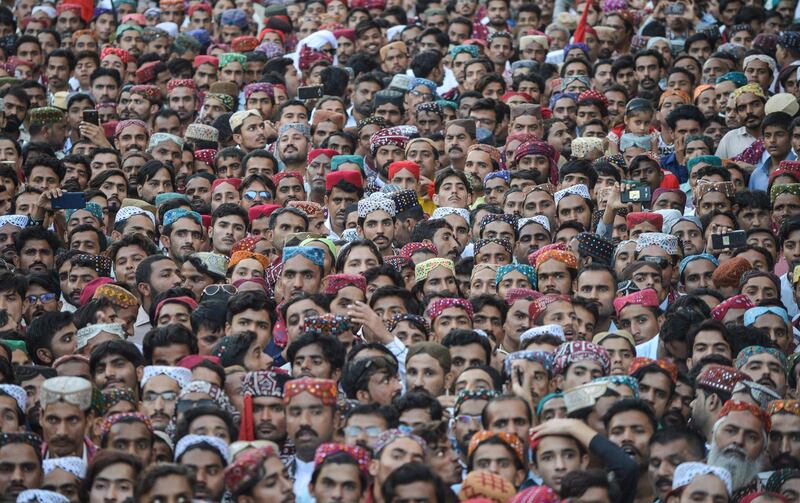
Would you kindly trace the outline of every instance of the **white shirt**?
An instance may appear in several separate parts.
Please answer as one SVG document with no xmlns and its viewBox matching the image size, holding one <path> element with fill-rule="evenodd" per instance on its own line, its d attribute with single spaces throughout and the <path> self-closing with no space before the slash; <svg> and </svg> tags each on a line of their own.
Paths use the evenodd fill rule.
<svg viewBox="0 0 800 503">
<path fill-rule="evenodd" d="M 636 346 L 636 352 L 638 357 L 645 357 L 653 359 L 658 359 L 658 349 L 661 336 L 657 335 L 650 340 L 646 342 Z"/>
<path fill-rule="evenodd" d="M 308 462 L 304 462 L 295 456 L 295 471 L 294 488 L 293 488 L 296 500 L 296 503 L 310 503 L 316 501 L 310 494 L 308 487 L 312 476 L 315 465 L 314 461 Z"/>
<path fill-rule="evenodd" d="M 788 272 L 780 277 L 781 291 L 781 301 L 787 310 L 790 320 L 800 314 L 800 310 L 794 298 L 794 292 L 793 287 L 788 278 Z"/>
</svg>

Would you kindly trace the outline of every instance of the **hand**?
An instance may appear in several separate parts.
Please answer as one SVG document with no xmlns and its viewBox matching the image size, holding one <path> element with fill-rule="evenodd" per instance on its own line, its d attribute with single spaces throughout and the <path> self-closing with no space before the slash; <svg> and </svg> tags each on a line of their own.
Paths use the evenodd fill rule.
<svg viewBox="0 0 800 503">
<path fill-rule="evenodd" d="M 561 419 L 552 419 L 538 425 L 530 430 L 533 439 L 539 439 L 545 436 L 556 435 L 566 435 L 571 436 L 586 447 L 587 449 L 592 440 L 598 433 L 581 420 L 563 418 Z"/>
<path fill-rule="evenodd" d="M 60 197 L 64 194 L 61 188 L 56 188 L 45 191 L 41 194 L 37 200 L 36 205 L 33 209 L 31 216 L 32 220 L 43 220 L 46 213 L 51 213 L 53 209 L 52 206 L 52 199 Z"/>
<path fill-rule="evenodd" d="M 686 150 L 685 135 L 681 134 L 676 134 L 674 142 L 674 150 L 677 162 L 681 166 L 685 165 L 685 152 Z"/>
<path fill-rule="evenodd" d="M 103 130 L 100 126 L 87 122 L 81 121 L 79 125 L 79 129 L 81 136 L 86 138 L 96 145 L 102 147 L 111 148 L 111 144 L 108 141 Z"/>
<path fill-rule="evenodd" d="M 714 249 L 713 244 L 713 238 L 708 240 L 706 247 L 706 252 L 714 254 L 714 253 L 718 254 L 726 250 L 729 250 L 729 248 Z M 725 234 L 733 231 L 734 229 L 730 227 L 724 226 L 720 226 L 710 235 L 712 236 L 715 234 Z"/>
<path fill-rule="evenodd" d="M 433 182 L 428 178 L 421 174 L 418 184 L 418 195 L 426 199 L 428 198 L 428 191 L 429 187 Z"/>
<path fill-rule="evenodd" d="M 392 341 L 393 337 L 388 331 L 383 323 L 383 320 L 365 302 L 356 301 L 348 307 L 347 315 L 350 317 L 353 324 L 362 326 L 364 337 L 370 342 L 379 342 L 385 344 Z"/>
<path fill-rule="evenodd" d="M 531 406 L 533 405 L 532 386 L 533 374 L 530 372 L 525 372 L 526 361 L 522 360 L 515 360 L 511 366 L 511 390 L 513 394 L 523 399 Z"/>
<path fill-rule="evenodd" d="M 271 121 L 266 120 L 262 123 L 264 123 L 265 130 L 265 134 L 267 138 L 276 138 L 278 135 L 278 131 L 276 125 Z"/>
</svg>

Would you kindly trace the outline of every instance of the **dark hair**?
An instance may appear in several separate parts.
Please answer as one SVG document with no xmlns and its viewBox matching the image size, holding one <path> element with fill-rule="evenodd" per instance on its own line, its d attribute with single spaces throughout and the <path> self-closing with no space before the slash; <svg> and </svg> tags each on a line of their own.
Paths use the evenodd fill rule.
<svg viewBox="0 0 800 503">
<path fill-rule="evenodd" d="M 189 485 L 193 486 L 195 474 L 189 467 L 183 465 L 171 463 L 160 463 L 150 465 L 141 473 L 134 488 L 134 501 L 144 501 L 144 495 L 151 491 L 159 479 L 171 476 L 177 476 L 184 477 Z"/>
<path fill-rule="evenodd" d="M 776 126 L 788 132 L 790 129 L 792 122 L 792 117 L 788 113 L 782 112 L 774 112 L 765 116 L 762 123 L 762 130 L 766 129 L 766 127 L 772 126 Z"/>
<path fill-rule="evenodd" d="M 370 307 L 373 307 L 380 299 L 391 297 L 396 297 L 400 299 L 404 307 L 408 313 L 416 314 L 419 313 L 420 307 L 418 301 L 412 296 L 408 294 L 408 290 L 398 286 L 392 286 L 388 285 L 377 288 L 372 295 L 369 302 Z"/>
<path fill-rule="evenodd" d="M 638 398 L 624 398 L 613 403 L 606 413 L 602 420 L 607 431 L 610 423 L 614 416 L 629 411 L 638 411 L 645 415 L 654 433 L 658 429 L 658 424 L 653 411 L 649 404 L 643 400 Z"/>
<path fill-rule="evenodd" d="M 230 413 L 222 409 L 215 405 L 201 405 L 187 410 L 180 421 L 176 425 L 175 438 L 182 438 L 189 433 L 190 424 L 201 416 L 213 416 L 222 420 L 226 426 L 231 439 L 236 439 L 238 436 L 238 429 Z"/>
<path fill-rule="evenodd" d="M 129 466 L 133 472 L 133 479 L 136 480 L 143 467 L 141 461 L 134 456 L 126 452 L 106 449 L 100 449 L 92 459 L 87 468 L 85 477 L 82 484 L 82 493 L 87 496 L 90 492 L 95 478 L 106 469 L 116 464 L 124 464 Z"/>
<path fill-rule="evenodd" d="M 421 242 L 425 240 L 432 241 L 435 233 L 444 228 L 449 228 L 452 232 L 452 226 L 443 219 L 437 219 L 433 220 L 429 219 L 418 223 L 417 224 L 412 231 L 411 235 L 410 242 Z"/>
<path fill-rule="evenodd" d="M 136 179 L 138 187 L 143 187 L 147 181 L 154 177 L 159 172 L 163 169 L 166 169 L 169 175 L 171 181 L 174 187 L 174 174 L 171 166 L 157 160 L 150 160 L 140 167 Z"/>
<path fill-rule="evenodd" d="M 350 465 L 356 468 L 362 493 L 367 491 L 368 483 L 367 475 L 360 469 L 358 462 L 350 453 L 344 451 L 340 451 L 327 456 L 320 462 L 315 465 L 311 477 L 311 484 L 315 485 L 320 473 L 324 467 L 331 464 L 344 465 Z"/>
<path fill-rule="evenodd" d="M 99 248 L 99 252 L 104 252 L 107 247 L 107 239 L 104 233 L 99 229 L 95 226 L 91 224 L 81 224 L 72 229 L 68 237 L 68 242 L 71 244 L 72 239 L 75 234 L 82 232 L 92 232 L 97 236 Z"/>
<path fill-rule="evenodd" d="M 350 242 L 341 248 L 336 259 L 335 269 L 338 274 L 342 272 L 352 250 L 359 247 L 364 247 L 369 248 L 376 257 L 380 265 L 384 265 L 384 261 L 382 255 L 374 242 L 366 239 L 360 239 Z"/>
<path fill-rule="evenodd" d="M 527 406 L 527 402 L 519 396 L 509 393 L 505 393 L 491 399 L 483 409 L 481 413 L 481 422 L 483 430 L 491 430 L 491 426 L 489 422 L 489 414 L 488 412 L 489 406 L 495 403 L 511 401 L 518 401 L 526 406 L 524 408 L 529 424 L 532 424 L 533 419 L 531 408 Z"/>
<path fill-rule="evenodd" d="M 42 240 L 47 242 L 54 254 L 62 245 L 58 237 L 55 233 L 40 226 L 30 226 L 22 229 L 14 238 L 16 251 L 20 254 L 26 243 L 33 240 Z"/>
<path fill-rule="evenodd" d="M 384 356 L 374 356 L 369 358 L 349 359 L 343 370 L 342 377 L 340 381 L 342 388 L 345 392 L 347 397 L 351 399 L 356 399 L 358 391 L 367 390 L 369 381 L 372 376 L 381 372 L 387 373 L 391 376 L 397 375 L 398 369 L 397 360 Z"/>
<path fill-rule="evenodd" d="M 394 470 L 384 482 L 381 488 L 381 493 L 385 502 L 390 503 L 394 501 L 396 496 L 397 487 L 401 485 L 406 485 L 418 482 L 430 483 L 434 486 L 436 495 L 435 501 L 445 502 L 449 492 L 447 487 L 438 475 L 437 475 L 426 465 L 414 462 L 405 464 Z"/>
<path fill-rule="evenodd" d="M 509 307 L 507 303 L 500 299 L 496 295 L 488 294 L 481 294 L 481 295 L 470 297 L 469 300 L 473 308 L 473 312 L 476 313 L 485 307 L 488 306 L 496 308 L 500 314 L 501 324 L 505 323 Z"/>
<path fill-rule="evenodd" d="M 48 362 L 42 361 L 38 354 L 38 349 L 43 349 L 52 350 L 51 345 L 52 340 L 56 332 L 64 328 L 73 321 L 73 315 L 69 312 L 64 312 L 57 311 L 53 312 L 45 312 L 40 316 L 32 320 L 27 330 L 25 338 L 29 355 L 33 363 L 39 365 L 43 365 L 52 364 L 52 361 Z"/>
<path fill-rule="evenodd" d="M 298 352 L 304 348 L 315 344 L 320 347 L 322 355 L 329 362 L 332 371 L 339 370 L 343 368 L 345 361 L 345 347 L 338 338 L 326 335 L 315 335 L 307 333 L 303 333 L 293 341 L 289 345 L 287 349 L 287 362 L 293 362 Z"/>
<path fill-rule="evenodd" d="M 197 341 L 195 334 L 183 325 L 175 323 L 149 330 L 143 339 L 142 348 L 145 360 L 148 365 L 152 365 L 152 359 L 155 349 L 172 345 L 187 345 L 190 354 L 196 354 L 198 350 Z"/>
<path fill-rule="evenodd" d="M 690 427 L 681 425 L 675 425 L 660 429 L 654 432 L 649 441 L 649 445 L 659 444 L 661 445 L 680 440 L 686 441 L 690 452 L 696 459 L 704 459 L 706 454 L 705 439 L 694 429 Z"/>
<path fill-rule="evenodd" d="M 92 73 L 90 77 L 90 82 L 93 83 L 99 78 L 108 76 L 112 78 L 116 83 L 117 87 L 121 87 L 122 81 L 120 74 L 117 70 L 112 68 L 108 68 L 98 67 Z"/>
<path fill-rule="evenodd" d="M 395 428 L 398 423 L 398 413 L 394 406 L 390 405 L 381 405 L 375 402 L 366 404 L 360 403 L 347 412 L 344 423 L 346 424 L 347 420 L 353 416 L 360 415 L 373 415 L 382 417 L 387 425 L 387 429 Z"/>
<path fill-rule="evenodd" d="M 33 156 L 28 159 L 23 167 L 23 172 L 26 180 L 30 179 L 31 173 L 35 167 L 42 166 L 49 168 L 55 173 L 60 183 L 63 180 L 66 169 L 62 162 L 54 157 L 51 157 L 39 155 L 40 156 Z"/>
<path fill-rule="evenodd" d="M 93 378 L 97 367 L 101 360 L 106 357 L 112 355 L 120 355 L 135 367 L 140 367 L 145 364 L 144 357 L 137 347 L 132 343 L 127 341 L 115 339 L 103 342 L 93 348 L 90 357 L 90 371 Z"/>
<path fill-rule="evenodd" d="M 161 260 L 168 260 L 174 264 L 176 262 L 166 255 L 152 255 L 139 262 L 139 266 L 136 266 L 136 283 L 150 283 L 150 276 L 153 272 L 153 264 Z"/>
<path fill-rule="evenodd" d="M 409 391 L 394 400 L 392 404 L 397 410 L 400 416 L 406 411 L 414 409 L 425 409 L 429 414 L 432 421 L 438 421 L 442 419 L 443 415 L 443 409 L 437 398 L 430 395 L 429 393 L 420 391 Z"/>
<path fill-rule="evenodd" d="M 129 246 L 139 246 L 148 255 L 147 259 L 151 256 L 157 256 L 158 250 L 154 243 L 141 234 L 132 234 L 124 236 L 110 245 L 107 251 L 107 254 L 114 262 L 120 249 Z M 128 221 L 126 219 L 123 223 Z"/>
<path fill-rule="evenodd" d="M 236 293 L 228 299 L 227 310 L 226 323 L 231 323 L 234 316 L 250 309 L 258 311 L 265 311 L 269 314 L 271 322 L 274 324 L 276 318 L 274 302 L 261 291 L 245 291 Z"/>
<path fill-rule="evenodd" d="M 484 349 L 485 355 L 485 361 L 486 365 L 489 365 L 492 353 L 491 346 L 488 338 L 481 336 L 475 330 L 461 329 L 453 329 L 442 339 L 441 344 L 446 347 L 449 348 L 456 346 L 465 346 L 471 344 L 478 344 Z"/>
<path fill-rule="evenodd" d="M 569 500 L 583 496 L 590 488 L 602 488 L 606 489 L 610 501 L 620 501 L 622 498 L 622 492 L 617 482 L 611 478 L 602 470 L 593 469 L 591 470 L 578 470 L 567 473 L 562 480 L 560 493 L 560 497 Z"/>
<path fill-rule="evenodd" d="M 432 73 L 439 65 L 442 59 L 442 55 L 437 52 L 428 50 L 419 53 L 410 61 L 410 67 L 414 73 L 414 75 L 420 78 L 429 78 Z"/>
<path fill-rule="evenodd" d="M 699 123 L 701 129 L 705 128 L 706 124 L 706 120 L 704 116 L 696 106 L 690 105 L 680 105 L 668 114 L 666 120 L 668 127 L 673 130 L 677 127 L 677 122 L 681 120 L 693 120 Z"/>
<path fill-rule="evenodd" d="M 235 365 L 239 365 L 244 366 L 244 360 L 252 344 L 257 341 L 258 336 L 254 331 L 249 331 L 239 332 L 232 336 L 226 336 L 220 339 L 213 347 L 212 353 L 220 356 L 220 364 L 224 367 L 229 367 Z"/>
</svg>

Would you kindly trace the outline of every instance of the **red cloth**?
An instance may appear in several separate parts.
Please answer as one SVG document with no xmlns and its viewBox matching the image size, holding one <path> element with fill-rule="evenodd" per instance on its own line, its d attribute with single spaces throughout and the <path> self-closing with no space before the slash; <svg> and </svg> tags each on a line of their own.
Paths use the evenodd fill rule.
<svg viewBox="0 0 800 503">
<path fill-rule="evenodd" d="M 329 191 L 340 181 L 345 181 L 359 188 L 363 188 L 363 182 L 359 171 L 349 170 L 344 170 L 342 171 L 338 171 L 332 172 L 326 175 L 326 190 Z"/>
</svg>

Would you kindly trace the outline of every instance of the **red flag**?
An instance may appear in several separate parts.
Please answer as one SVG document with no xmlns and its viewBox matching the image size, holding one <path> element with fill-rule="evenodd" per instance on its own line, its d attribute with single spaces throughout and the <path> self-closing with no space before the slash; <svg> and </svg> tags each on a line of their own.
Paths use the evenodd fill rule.
<svg viewBox="0 0 800 503">
<path fill-rule="evenodd" d="M 81 5 L 81 18 L 88 24 L 92 20 L 94 13 L 94 0 L 72 0 L 77 4 Z"/>
<path fill-rule="evenodd" d="M 589 7 L 591 3 L 591 0 L 586 0 L 581 18 L 577 26 L 573 36 L 573 43 L 583 43 L 584 41 L 586 31 L 588 14 L 589 12 Z"/>
</svg>

